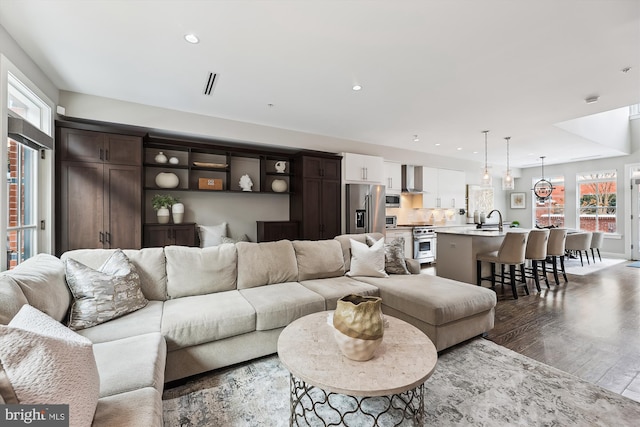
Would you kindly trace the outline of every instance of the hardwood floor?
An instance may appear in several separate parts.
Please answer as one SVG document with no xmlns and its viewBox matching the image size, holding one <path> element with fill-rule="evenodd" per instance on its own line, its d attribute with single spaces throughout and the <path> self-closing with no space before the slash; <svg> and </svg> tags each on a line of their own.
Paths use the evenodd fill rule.
<svg viewBox="0 0 640 427">
<path fill-rule="evenodd" d="M 495 326 L 486 338 L 524 355 L 640 402 L 640 268 L 627 267 L 631 262 L 625 262 L 584 276 L 568 274 L 568 284 L 560 278 L 560 285 L 555 285 L 551 274 L 549 290 L 542 281 L 542 291 L 538 293 L 532 280 L 528 280 L 529 296 L 525 294 L 523 287 L 519 287 L 519 298 L 514 301 L 510 286 L 497 287 L 498 303 L 496 307 Z M 435 274 L 431 266 L 423 271 L 428 274 Z"/>
</svg>

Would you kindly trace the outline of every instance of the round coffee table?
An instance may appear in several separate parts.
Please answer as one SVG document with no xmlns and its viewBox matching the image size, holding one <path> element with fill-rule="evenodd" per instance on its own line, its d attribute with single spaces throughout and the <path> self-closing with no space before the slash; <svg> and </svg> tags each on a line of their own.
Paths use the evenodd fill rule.
<svg viewBox="0 0 640 427">
<path fill-rule="evenodd" d="M 434 371 L 437 360 L 437 352 L 431 340 L 419 329 L 397 318 L 385 316 L 386 325 L 382 343 L 371 360 L 363 362 L 354 361 L 343 356 L 334 338 L 333 326 L 327 321 L 332 312 L 324 311 L 305 316 L 289 324 L 281 333 L 277 346 L 280 360 L 290 373 L 290 425 L 310 425 L 309 419 L 319 419 L 326 425 L 346 425 L 345 417 L 365 416 L 371 419 L 373 425 L 399 425 L 406 419 L 412 419 L 422 425 L 424 418 L 424 383 Z M 389 421 L 389 417 L 402 414 L 400 422 Z"/>
</svg>

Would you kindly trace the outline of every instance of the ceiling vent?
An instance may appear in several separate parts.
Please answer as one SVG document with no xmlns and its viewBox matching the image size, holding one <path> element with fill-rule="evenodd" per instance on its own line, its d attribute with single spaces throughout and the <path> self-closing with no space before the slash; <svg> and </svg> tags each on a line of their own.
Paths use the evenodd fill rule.
<svg viewBox="0 0 640 427">
<path fill-rule="evenodd" d="M 210 72 L 208 76 L 207 82 L 204 90 L 204 94 L 210 96 L 212 93 L 218 79 L 218 75 L 215 73 Z"/>
</svg>

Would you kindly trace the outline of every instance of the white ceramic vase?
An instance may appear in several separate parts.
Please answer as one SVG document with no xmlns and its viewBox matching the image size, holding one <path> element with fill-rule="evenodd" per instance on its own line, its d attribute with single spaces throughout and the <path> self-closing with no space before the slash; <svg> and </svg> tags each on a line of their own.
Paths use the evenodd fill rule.
<svg viewBox="0 0 640 427">
<path fill-rule="evenodd" d="M 273 191 L 276 192 L 283 192 L 287 191 L 288 186 L 286 181 L 282 179 L 274 179 L 271 186 Z"/>
<path fill-rule="evenodd" d="M 157 215 L 158 223 L 163 224 L 165 224 L 169 222 L 170 214 L 169 209 L 165 207 L 157 209 Z"/>
<path fill-rule="evenodd" d="M 173 173 L 167 172 L 162 172 L 157 174 L 155 180 L 156 185 L 160 188 L 174 188 L 178 187 L 179 183 L 179 179 L 177 175 Z"/>
<path fill-rule="evenodd" d="M 154 159 L 156 163 L 164 164 L 168 161 L 167 157 L 163 152 L 159 152 L 155 157 Z"/>
<path fill-rule="evenodd" d="M 175 203 L 172 207 L 172 211 L 173 221 L 176 225 L 182 223 L 184 214 L 184 204 L 180 203 Z"/>
</svg>

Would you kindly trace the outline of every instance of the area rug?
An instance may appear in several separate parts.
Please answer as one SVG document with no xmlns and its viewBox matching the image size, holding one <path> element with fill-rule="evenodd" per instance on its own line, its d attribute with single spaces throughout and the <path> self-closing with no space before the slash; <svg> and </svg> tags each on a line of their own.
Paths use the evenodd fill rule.
<svg viewBox="0 0 640 427">
<path fill-rule="evenodd" d="M 640 268 L 640 261 L 637 261 L 627 265 L 627 267 Z"/>
<path fill-rule="evenodd" d="M 587 262 L 583 255 L 584 266 L 581 265 L 579 258 L 565 258 L 565 270 L 567 274 L 580 275 L 580 276 L 587 275 L 600 270 L 625 262 L 625 259 L 613 258 L 602 258 L 602 262 L 596 255 L 596 263 L 590 258 L 590 263 Z"/>
<path fill-rule="evenodd" d="M 425 425 L 434 426 L 621 426 L 637 426 L 640 419 L 640 403 L 634 401 L 524 356 L 482 338 L 478 338 L 440 353 L 435 373 L 425 383 Z M 164 427 L 196 427 L 221 426 L 230 427 L 289 426 L 289 374 L 275 355 L 207 374 L 176 387 L 166 389 L 163 396 Z M 349 423 L 349 427 L 358 427 L 367 421 L 356 419 Z M 400 367 L 390 367 L 391 374 Z M 401 425 L 414 425 L 408 420 Z"/>
</svg>

